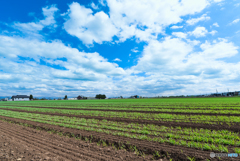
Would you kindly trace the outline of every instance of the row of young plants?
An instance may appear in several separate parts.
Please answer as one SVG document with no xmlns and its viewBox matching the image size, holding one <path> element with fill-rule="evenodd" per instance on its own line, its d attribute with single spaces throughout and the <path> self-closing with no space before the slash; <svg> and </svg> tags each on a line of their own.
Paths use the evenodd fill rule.
<svg viewBox="0 0 240 161">
<path fill-rule="evenodd" d="M 76 103 L 68 103 L 63 104 L 57 103 L 47 103 L 49 104 L 43 103 L 38 103 L 38 104 L 34 102 L 35 103 L 24 103 L 18 104 L 18 105 L 23 106 L 28 106 L 45 107 L 49 107 L 68 108 L 96 108 L 109 109 L 114 108 L 124 110 L 137 110 L 156 111 L 162 111 L 166 110 L 166 112 L 168 112 L 173 109 L 179 110 L 183 109 L 188 110 L 198 110 L 200 111 L 195 111 L 200 113 L 204 112 L 200 110 L 209 110 L 205 112 L 209 113 L 219 113 L 219 112 L 214 110 L 224 110 L 224 112 L 220 112 L 220 113 L 229 113 L 238 112 L 239 114 L 239 107 L 240 105 L 236 106 L 225 106 L 227 105 L 218 106 L 209 104 L 207 105 L 186 105 L 188 104 L 182 105 L 177 105 L 173 104 L 171 105 L 165 104 L 167 105 L 162 104 L 154 105 L 150 105 L 138 104 L 140 105 L 134 104 L 105 104 L 107 103 L 101 104 L 96 104 L 80 103 L 82 104 Z M 13 106 L 17 105 L 15 103 L 1 103 L 0 106 L 8 105 Z M 234 111 L 231 110 L 236 110 Z"/>
<path fill-rule="evenodd" d="M 240 109 L 236 110 L 230 110 L 226 109 L 216 110 L 198 109 L 185 109 L 180 107 L 175 109 L 171 108 L 154 108 L 146 108 L 148 107 L 141 108 L 123 107 L 90 107 L 82 106 L 80 107 L 62 106 L 60 107 L 56 107 L 57 108 L 66 108 L 83 109 L 93 109 L 110 110 L 126 110 L 126 111 L 130 110 L 139 111 L 156 112 L 171 112 L 188 113 L 199 113 L 199 114 L 203 113 L 220 114 L 240 114 Z M 18 106 L 16 106 L 0 106 L 0 108 L 14 108 Z M 56 106 L 45 106 L 51 108 L 56 108 L 54 107 Z M 35 106 L 33 107 L 37 107 L 39 106 Z M 27 105 L 26 107 L 28 107 Z"/>
<path fill-rule="evenodd" d="M 211 150 L 224 152 L 228 152 L 228 149 L 224 145 L 240 146 L 240 140 L 237 133 L 233 133 L 225 130 L 219 132 L 219 136 L 222 135 L 222 138 L 217 138 L 206 136 L 194 136 L 194 132 L 189 134 L 193 136 L 179 135 L 176 134 L 177 131 L 183 131 L 180 133 L 184 133 L 188 131 L 194 129 L 187 129 L 179 130 L 179 128 L 171 128 L 163 127 L 166 131 L 165 133 L 161 133 L 154 131 L 147 131 L 140 128 L 142 127 L 138 127 L 140 129 L 136 129 L 138 124 L 135 124 L 135 129 L 126 128 L 122 127 L 115 127 L 110 125 L 115 122 L 113 122 L 94 120 L 86 120 L 74 118 L 69 118 L 65 117 L 63 118 L 56 116 L 43 115 L 26 113 L 21 113 L 9 111 L 0 110 L 0 115 L 10 117 L 22 119 L 32 121 L 50 124 L 66 127 L 75 128 L 82 130 L 93 131 L 101 132 L 109 134 L 123 136 L 144 140 L 152 141 L 156 141 L 162 143 L 169 143 L 174 145 L 178 145 L 197 148 L 205 150 Z M 175 131 L 175 133 L 167 133 L 170 129 Z M 224 137 L 223 133 L 227 134 L 231 137 Z M 94 123 L 85 123 L 91 121 L 96 122 Z M 218 131 L 215 131 L 215 134 L 218 134 Z M 225 140 L 224 138 L 229 138 Z M 133 126 L 134 124 L 130 125 Z M 95 123 L 98 122 L 98 124 Z M 205 131 L 201 130 L 203 132 Z M 207 129 L 205 132 L 206 133 Z"/>
<path fill-rule="evenodd" d="M 137 107 L 142 106 L 149 107 L 153 107 L 160 106 L 158 107 L 165 106 L 169 106 L 185 108 L 185 107 L 189 108 L 194 107 L 238 107 L 240 106 L 239 99 L 234 100 L 234 103 L 229 103 L 231 102 L 225 103 L 214 103 L 211 101 L 206 102 L 202 99 L 198 99 L 194 100 L 194 99 L 187 100 L 181 103 L 171 100 L 171 102 L 167 102 L 166 100 L 156 99 L 146 99 L 142 100 L 130 101 L 123 99 L 125 100 L 120 101 L 120 102 L 116 100 L 114 101 L 105 100 L 97 101 L 98 100 L 88 101 L 83 100 L 77 101 L 34 101 L 14 102 L 16 101 L 8 102 L 0 102 L 0 104 L 5 105 L 17 105 L 36 106 L 49 106 L 47 105 L 54 106 L 101 106 L 112 106 L 133 107 Z M 204 102 L 200 103 L 199 100 L 203 100 Z M 195 102 L 189 102 L 193 100 Z"/>
<path fill-rule="evenodd" d="M 100 126 L 103 128 L 107 128 L 111 126 L 115 131 L 118 128 L 126 128 L 131 129 L 131 132 L 136 132 L 136 130 L 140 130 L 140 133 L 144 134 L 159 135 L 158 133 L 154 133 L 156 132 L 167 133 L 163 135 L 166 135 L 167 137 L 171 137 L 170 134 L 166 134 L 169 133 L 179 135 L 185 135 L 189 136 L 190 135 L 198 137 L 202 137 L 204 136 L 209 138 L 213 138 L 228 139 L 237 141 L 240 140 L 239 135 L 238 133 L 231 132 L 227 130 L 219 130 L 219 131 L 204 129 L 180 128 L 182 127 L 173 128 L 172 126 L 171 128 L 164 126 L 160 126 L 152 124 L 148 124 L 128 123 L 118 122 L 112 121 L 92 119 L 88 119 L 72 117 L 68 117 L 64 116 L 65 117 L 59 116 L 49 117 L 49 115 L 42 116 L 44 115 L 38 114 L 44 119 L 50 121 L 60 122 L 64 123 L 80 125 L 87 126 L 90 124 L 95 124 L 96 126 Z M 35 118 L 39 116 L 35 115 Z"/>
<path fill-rule="evenodd" d="M 162 121 L 167 122 L 171 121 L 176 122 L 189 122 L 193 123 L 214 124 L 227 124 L 230 126 L 234 125 L 238 125 L 240 122 L 240 117 L 234 116 L 218 116 L 198 115 L 188 115 L 174 114 L 158 113 L 160 114 L 148 113 L 129 112 L 125 112 L 99 111 L 94 111 L 88 110 L 90 111 L 84 110 L 85 111 L 79 110 L 68 110 L 60 109 L 62 110 L 56 109 L 38 108 L 18 107 L 7 107 L 6 105 L 6 108 L 13 109 L 29 111 L 38 112 L 61 114 L 79 115 L 92 116 L 108 117 L 113 118 L 119 118 L 136 119 L 145 120 Z"/>
</svg>

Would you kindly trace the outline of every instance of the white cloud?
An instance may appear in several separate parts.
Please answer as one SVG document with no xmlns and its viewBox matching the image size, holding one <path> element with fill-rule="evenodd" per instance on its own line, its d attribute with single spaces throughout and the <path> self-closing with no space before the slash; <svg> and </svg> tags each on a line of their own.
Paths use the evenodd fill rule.
<svg viewBox="0 0 240 161">
<path fill-rule="evenodd" d="M 139 41 L 148 41 L 152 39 L 156 39 L 158 34 L 160 33 L 164 33 L 163 29 L 167 26 L 171 24 L 175 24 L 182 21 L 181 15 L 182 16 L 199 12 L 201 12 L 204 8 L 210 4 L 207 0 L 199 0 L 193 1 L 196 3 L 191 3 L 187 0 L 179 1 L 159 1 L 151 0 L 147 2 L 147 4 L 145 0 L 134 0 L 130 1 L 126 0 L 119 1 L 115 0 L 107 0 L 110 11 L 109 13 L 112 21 L 117 27 L 121 29 L 121 31 L 118 35 L 120 41 L 124 41 L 130 37 L 135 36 L 141 40 Z M 170 15 L 172 16 L 165 16 Z"/>
<path fill-rule="evenodd" d="M 234 20 L 228 25 L 232 25 L 238 23 L 240 20 L 239 18 Z"/>
<path fill-rule="evenodd" d="M 183 26 L 172 26 L 171 29 L 176 29 L 183 28 Z"/>
<path fill-rule="evenodd" d="M 195 30 L 189 33 L 189 34 L 194 36 L 198 38 L 198 37 L 202 37 L 206 36 L 206 35 L 208 32 L 206 28 L 204 27 L 199 27 L 195 28 Z"/>
<path fill-rule="evenodd" d="M 207 16 L 207 14 L 203 14 L 202 16 L 198 18 L 194 18 L 186 21 L 188 23 L 186 24 L 193 25 L 199 22 L 199 21 L 203 21 L 210 20 L 210 18 L 211 17 Z"/>
<path fill-rule="evenodd" d="M 99 2 L 102 6 L 106 6 L 106 0 L 99 0 Z"/>
<path fill-rule="evenodd" d="M 67 13 L 62 14 L 69 17 L 65 23 L 64 28 L 70 35 L 78 37 L 81 40 L 86 44 L 93 44 L 93 42 L 100 43 L 100 44 L 104 41 L 112 41 L 112 36 L 117 36 L 121 42 L 134 36 L 141 41 L 149 41 L 152 39 L 157 39 L 158 34 L 164 34 L 164 28 L 171 24 L 175 24 L 182 21 L 181 17 L 190 14 L 194 14 L 200 12 L 211 3 L 207 0 L 197 0 L 193 3 L 189 3 L 189 0 L 175 1 L 157 1 L 153 0 L 149 0 L 147 4 L 145 0 L 131 0 L 133 1 L 124 0 L 120 1 L 116 0 L 106 0 L 107 4 L 109 8 L 109 16 L 102 11 L 95 14 L 94 15 L 92 10 L 84 7 L 75 2 L 70 5 L 70 8 Z M 99 1 L 102 5 L 104 1 Z M 165 16 L 170 15 L 172 16 Z"/>
<path fill-rule="evenodd" d="M 214 35 L 218 32 L 216 30 L 212 30 L 214 31 L 209 32 L 209 34 Z"/>
<path fill-rule="evenodd" d="M 159 72 L 161 68 L 161 72 L 166 73 L 176 66 L 178 66 L 179 63 L 182 64 L 182 60 L 192 51 L 192 46 L 191 46 L 177 38 L 172 38 L 168 37 L 162 42 L 161 42 L 154 40 L 150 41 L 150 43 L 144 48 L 143 55 L 139 60 L 138 63 L 134 69 L 137 70 L 154 73 L 157 71 Z"/>
<path fill-rule="evenodd" d="M 101 11 L 93 15 L 93 11 L 92 10 L 80 5 L 77 3 L 73 3 L 69 6 L 70 8 L 67 15 L 69 16 L 68 20 L 64 23 L 64 28 L 70 35 L 78 37 L 81 40 L 86 44 L 93 44 L 93 42 L 99 43 L 100 44 L 104 41 L 111 41 L 113 36 L 119 31 L 116 28 L 111 22 L 108 15 Z"/>
<path fill-rule="evenodd" d="M 235 7 L 239 7 L 240 5 L 240 3 L 238 3 L 234 4 Z"/>
<path fill-rule="evenodd" d="M 214 23 L 213 26 L 218 27 L 219 27 L 218 23 Z"/>
<path fill-rule="evenodd" d="M 185 39 L 187 38 L 187 34 L 182 32 L 173 32 L 172 35 L 173 35 L 180 38 Z"/>
<path fill-rule="evenodd" d="M 98 6 L 94 5 L 96 4 L 92 2 L 91 5 L 92 8 L 96 10 L 97 9 L 99 9 Z"/>
<path fill-rule="evenodd" d="M 33 22 L 25 23 L 15 22 L 13 26 L 14 28 L 18 29 L 23 32 L 31 34 L 36 33 L 39 31 L 41 31 L 44 27 L 48 26 L 55 25 L 54 27 L 56 27 L 56 22 L 54 18 L 54 15 L 57 10 L 58 12 L 58 10 L 53 4 L 53 6 L 42 8 L 43 14 L 45 18 L 45 19 L 37 21 L 38 22 Z"/>
<path fill-rule="evenodd" d="M 225 1 L 223 0 L 215 0 L 213 1 L 218 3 L 219 2 Z"/>
<path fill-rule="evenodd" d="M 201 54 L 204 58 L 209 59 L 217 59 L 222 58 L 231 57 L 237 54 L 238 52 L 238 47 L 236 47 L 233 43 L 229 42 L 225 39 L 218 39 L 218 41 L 214 41 L 212 44 L 207 41 L 203 44 L 200 46 L 203 51 Z"/>
<path fill-rule="evenodd" d="M 136 53 L 140 51 L 137 50 L 137 47 L 133 48 L 135 49 L 131 49 L 131 53 L 132 52 Z"/>
<path fill-rule="evenodd" d="M 216 87 L 232 86 L 237 87 L 236 84 L 234 86 L 228 81 L 237 79 L 240 75 L 238 68 L 240 67 L 240 62 L 236 63 L 228 63 L 218 59 L 229 57 L 232 57 L 238 54 L 239 47 L 236 46 L 231 42 L 225 39 L 219 39 L 212 42 L 207 41 L 200 45 L 201 51 L 194 51 L 194 44 L 189 44 L 178 38 L 173 38 L 167 37 L 160 42 L 158 41 L 151 41 L 144 49 L 142 57 L 139 57 L 138 64 L 127 71 L 127 72 L 138 73 L 142 73 L 144 72 L 149 76 L 145 77 L 138 77 L 136 76 L 128 77 L 124 80 L 130 82 L 135 80 L 135 84 L 128 88 L 129 90 L 136 89 L 140 92 L 140 88 L 148 94 L 147 88 L 153 93 L 155 92 L 168 95 L 170 94 L 174 95 L 183 94 L 190 94 L 194 93 L 198 94 L 202 91 L 207 93 Z"/>
<path fill-rule="evenodd" d="M 112 61 L 116 61 L 121 62 L 123 60 L 118 59 L 120 58 L 116 58 Z"/>
<path fill-rule="evenodd" d="M 49 43 L 43 42 L 36 40 L 28 40 L 20 38 L 15 38 L 4 36 L 0 36 L 0 50 L 1 48 L 0 56 L 6 57 L 6 58 L 14 60 L 18 60 L 18 56 L 25 57 L 33 58 L 36 62 L 40 62 L 40 59 L 44 57 L 48 59 L 44 60 L 49 62 L 49 64 L 53 64 L 62 66 L 69 70 L 72 74 L 81 72 L 84 73 L 89 73 L 89 75 L 93 75 L 98 76 L 97 73 L 103 76 L 106 74 L 111 75 L 118 75 L 124 74 L 124 70 L 121 68 L 119 68 L 117 64 L 108 62 L 108 61 L 97 53 L 96 52 L 92 53 L 79 52 L 78 50 L 70 47 L 65 46 L 62 42 L 58 41 L 53 41 Z M 67 60 L 66 62 L 60 61 L 54 61 L 54 59 L 65 57 Z"/>
</svg>

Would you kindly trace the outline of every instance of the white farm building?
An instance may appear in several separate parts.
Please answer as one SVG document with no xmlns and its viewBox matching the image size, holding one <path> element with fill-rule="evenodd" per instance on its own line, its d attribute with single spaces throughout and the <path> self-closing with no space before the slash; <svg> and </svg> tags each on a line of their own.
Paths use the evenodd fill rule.
<svg viewBox="0 0 240 161">
<path fill-rule="evenodd" d="M 24 95 L 15 95 L 17 96 L 12 96 L 12 101 L 29 101 L 30 100 L 30 96 Z"/>
</svg>

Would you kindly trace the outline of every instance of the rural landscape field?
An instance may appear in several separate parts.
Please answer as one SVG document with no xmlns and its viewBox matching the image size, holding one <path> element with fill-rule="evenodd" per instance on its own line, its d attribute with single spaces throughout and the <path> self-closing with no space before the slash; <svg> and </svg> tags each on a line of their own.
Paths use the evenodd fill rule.
<svg viewBox="0 0 240 161">
<path fill-rule="evenodd" d="M 60 100 L 52 101 L 32 101 L 0 102 L 0 128 L 1 137 L 5 136 L 12 137 L 26 145 L 32 146 L 47 152 L 51 155 L 46 158 L 49 159 L 55 155 L 65 160 L 152 160 L 188 160 L 192 161 L 203 160 L 237 160 L 237 158 L 210 158 L 210 152 L 221 153 L 240 153 L 240 137 L 239 133 L 240 127 L 240 97 L 229 97 L 227 98 L 171 98 L 149 99 L 120 99 L 98 100 Z M 81 149 L 75 147 L 80 143 L 83 145 Z M 15 159 L 22 159 L 18 153 Z M 9 144 L 6 139 L 4 144 Z"/>
</svg>

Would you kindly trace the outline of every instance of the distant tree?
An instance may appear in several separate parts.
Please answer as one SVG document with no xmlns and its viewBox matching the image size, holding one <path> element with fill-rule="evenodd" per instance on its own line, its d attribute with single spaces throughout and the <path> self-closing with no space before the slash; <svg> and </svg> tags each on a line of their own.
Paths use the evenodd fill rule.
<svg viewBox="0 0 240 161">
<path fill-rule="evenodd" d="M 77 98 L 79 100 L 83 99 L 83 97 L 79 95 Z"/>
<path fill-rule="evenodd" d="M 101 95 L 103 94 L 98 94 L 98 96 L 97 94 L 95 98 L 100 99 L 105 99 L 106 97 L 106 95 L 105 94 Z"/>
<path fill-rule="evenodd" d="M 32 100 L 33 100 L 33 95 L 31 94 L 29 99 Z"/>
<path fill-rule="evenodd" d="M 120 96 L 121 99 L 124 97 Z"/>
<path fill-rule="evenodd" d="M 65 95 L 64 100 L 67 100 L 67 95 Z"/>
</svg>

